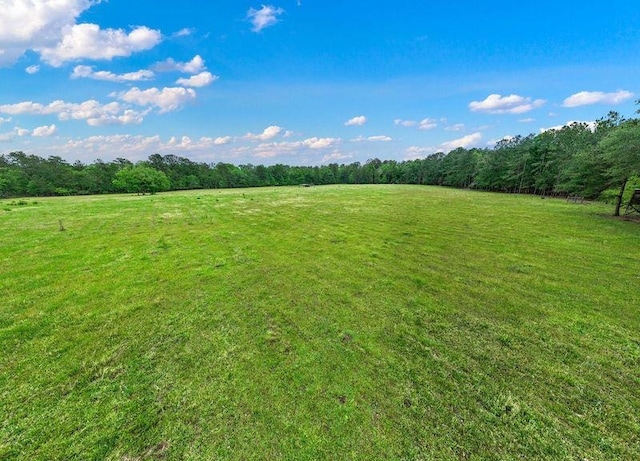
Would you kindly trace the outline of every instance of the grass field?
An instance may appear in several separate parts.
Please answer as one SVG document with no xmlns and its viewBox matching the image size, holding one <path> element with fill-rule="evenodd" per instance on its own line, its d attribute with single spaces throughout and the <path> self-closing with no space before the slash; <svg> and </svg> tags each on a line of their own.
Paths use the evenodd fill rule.
<svg viewBox="0 0 640 461">
<path fill-rule="evenodd" d="M 565 201 L 414 186 L 328 186 L 324 187 L 199 191 L 156 195 L 4 200 L 0 204 L 0 460 L 203 460 L 207 459 L 370 460 L 546 459 L 577 460 L 640 460 L 640 224 L 610 218 L 611 209 L 597 204 L 570 204 Z"/>
</svg>

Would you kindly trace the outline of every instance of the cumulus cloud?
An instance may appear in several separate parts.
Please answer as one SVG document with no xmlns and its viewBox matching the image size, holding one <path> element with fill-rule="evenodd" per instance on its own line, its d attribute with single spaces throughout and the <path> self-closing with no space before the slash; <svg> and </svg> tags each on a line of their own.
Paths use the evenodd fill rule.
<svg viewBox="0 0 640 461">
<path fill-rule="evenodd" d="M 262 5 L 261 9 L 257 10 L 253 8 L 250 8 L 247 13 L 247 17 L 253 25 L 252 30 L 257 33 L 268 27 L 275 25 L 278 21 L 278 17 L 284 13 L 284 10 L 270 5 Z"/>
<path fill-rule="evenodd" d="M 350 119 L 343 125 L 347 126 L 362 126 L 366 124 L 367 122 L 367 117 L 362 115 L 363 116 L 357 116 Z"/>
<path fill-rule="evenodd" d="M 472 147 L 476 145 L 480 142 L 482 138 L 482 134 L 478 132 L 470 134 L 461 138 L 446 142 L 441 144 L 440 147 L 442 151 L 447 152 L 455 149 L 460 147 L 465 148 Z"/>
<path fill-rule="evenodd" d="M 121 83 L 124 82 L 128 82 L 147 81 L 153 79 L 155 75 L 151 70 L 141 70 L 134 72 L 122 74 L 116 74 L 106 71 L 94 71 L 93 67 L 84 65 L 80 65 L 75 67 L 71 76 L 73 78 L 84 78 Z"/>
<path fill-rule="evenodd" d="M 206 71 L 198 74 L 194 75 L 189 78 L 181 78 L 176 81 L 176 85 L 177 84 L 190 87 L 202 87 L 206 86 L 219 79 L 219 77 L 210 73 L 211 72 Z"/>
<path fill-rule="evenodd" d="M 313 137 L 302 141 L 302 145 L 311 149 L 324 149 L 332 147 L 336 144 L 340 142 L 340 138 L 321 138 Z"/>
<path fill-rule="evenodd" d="M 30 65 L 32 66 L 28 66 L 25 70 L 25 72 L 31 75 L 38 73 L 40 70 L 40 66 L 38 65 Z"/>
<path fill-rule="evenodd" d="M 246 133 L 245 139 L 256 141 L 267 141 L 273 139 L 283 131 L 283 127 L 275 126 L 276 125 L 267 127 L 261 134 Z"/>
<path fill-rule="evenodd" d="M 528 112 L 545 104 L 546 101 L 541 99 L 533 100 L 529 97 L 525 97 L 513 94 L 508 96 L 503 96 L 499 94 L 492 94 L 482 101 L 472 101 L 469 105 L 470 110 L 476 112 L 483 112 L 493 114 L 520 114 Z"/>
<path fill-rule="evenodd" d="M 193 59 L 187 62 L 181 62 L 175 61 L 172 57 L 164 61 L 156 63 L 153 67 L 153 69 L 159 72 L 172 72 L 176 71 L 191 74 L 197 74 L 203 72 L 206 68 L 204 60 L 200 55 L 196 55 Z"/>
<path fill-rule="evenodd" d="M 53 46 L 60 41 L 64 29 L 71 27 L 82 12 L 100 0 L 10 0 L 2 2 L 2 12 L 0 16 L 0 65 L 10 65 L 27 50 Z"/>
<path fill-rule="evenodd" d="M 120 29 L 110 29 L 102 30 L 97 24 L 77 24 L 63 29 L 63 36 L 61 41 L 53 47 L 42 47 L 35 49 L 40 52 L 43 60 L 53 66 L 61 66 L 64 62 L 86 58 L 110 60 L 115 57 L 127 57 L 136 52 L 151 49 L 161 41 L 162 36 L 160 32 L 144 26 L 137 27 L 128 34 Z"/>
<path fill-rule="evenodd" d="M 161 90 L 155 87 L 144 90 L 135 87 L 118 95 L 120 100 L 142 106 L 150 106 L 158 108 L 160 114 L 178 110 L 196 98 L 196 91 L 190 88 L 176 87 L 166 87 Z"/>
<path fill-rule="evenodd" d="M 632 92 L 624 90 L 620 90 L 611 93 L 607 93 L 596 91 L 594 92 L 584 91 L 574 94 L 564 100 L 563 105 L 565 107 L 577 107 L 586 105 L 601 104 L 616 105 L 634 97 Z"/>
<path fill-rule="evenodd" d="M 51 136 L 56 133 L 57 129 L 55 124 L 53 124 L 49 126 L 43 126 L 35 128 L 32 133 L 32 136 L 37 137 L 47 137 Z"/>
</svg>

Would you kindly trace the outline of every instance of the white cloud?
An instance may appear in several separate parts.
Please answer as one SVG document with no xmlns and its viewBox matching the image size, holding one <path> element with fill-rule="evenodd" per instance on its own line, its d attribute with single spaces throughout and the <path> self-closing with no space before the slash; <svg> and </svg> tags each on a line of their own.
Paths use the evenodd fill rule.
<svg viewBox="0 0 640 461">
<path fill-rule="evenodd" d="M 190 87 L 202 87 L 206 86 L 219 79 L 219 77 L 210 73 L 211 72 L 206 71 L 199 74 L 194 75 L 189 78 L 181 78 L 176 81 L 176 85 L 177 84 Z"/>
<path fill-rule="evenodd" d="M 521 119 L 517 121 L 520 123 L 531 123 L 537 121 L 533 118 L 524 118 L 526 119 Z"/>
<path fill-rule="evenodd" d="M 60 66 L 65 62 L 84 58 L 109 60 L 115 57 L 127 57 L 136 52 L 147 50 L 152 48 L 160 42 L 162 37 L 160 32 L 144 26 L 137 27 L 128 34 L 120 29 L 110 29 L 102 30 L 98 24 L 76 24 L 63 30 L 62 40 L 56 45 L 52 47 L 42 47 L 35 49 L 40 52 L 42 60 L 53 66 Z"/>
<path fill-rule="evenodd" d="M 465 127 L 466 126 L 462 123 L 458 123 L 450 126 L 445 127 L 445 130 L 455 132 L 464 131 Z"/>
<path fill-rule="evenodd" d="M 21 137 L 29 135 L 31 133 L 29 130 L 18 127 L 15 127 L 12 131 L 4 133 L 0 133 L 0 141 L 7 142 L 5 141 L 10 141 L 14 140 L 16 136 Z"/>
<path fill-rule="evenodd" d="M 418 122 L 414 120 L 407 120 L 399 119 L 395 119 L 394 122 L 395 126 L 396 125 L 407 127 L 412 127 L 416 126 Z"/>
<path fill-rule="evenodd" d="M 51 136 L 56 133 L 57 129 L 55 124 L 53 124 L 49 126 L 43 126 L 35 128 L 32 133 L 32 136 L 37 137 L 47 137 Z"/>
<path fill-rule="evenodd" d="M 250 8 L 247 13 L 247 17 L 251 22 L 253 26 L 253 32 L 259 32 L 268 27 L 275 25 L 278 21 L 278 17 L 284 13 L 284 10 L 270 5 L 262 5 L 261 9 L 257 10 L 253 8 Z"/>
<path fill-rule="evenodd" d="M 181 37 L 188 36 L 192 35 L 195 31 L 195 29 L 189 28 L 184 28 L 178 31 L 173 34 L 173 37 Z"/>
<path fill-rule="evenodd" d="M 569 121 L 562 125 L 558 125 L 547 128 L 541 128 L 540 133 L 548 131 L 558 131 L 564 128 L 569 127 L 573 125 L 583 125 L 592 132 L 596 130 L 597 126 L 597 121 Z"/>
<path fill-rule="evenodd" d="M 476 112 L 484 112 L 492 114 L 520 114 L 528 112 L 545 104 L 546 101 L 541 99 L 533 100 L 529 97 L 525 97 L 513 94 L 504 97 L 499 94 L 492 94 L 482 101 L 472 101 L 469 105 L 470 110 Z"/>
<path fill-rule="evenodd" d="M 98 0 L 3 0 L 1 4 L 2 13 L 0 15 L 0 65 L 11 64 L 27 50 L 53 46 L 60 41 L 64 29 L 72 26 L 79 15 L 84 11 L 100 1 Z"/>
<path fill-rule="evenodd" d="M 134 72 L 122 74 L 116 74 L 106 71 L 94 71 L 92 66 L 80 65 L 75 67 L 71 76 L 73 78 L 87 78 L 97 80 L 115 82 L 119 83 L 124 82 L 147 81 L 153 79 L 155 75 L 151 70 L 141 70 Z"/>
<path fill-rule="evenodd" d="M 427 147 L 411 146 L 405 150 L 406 154 L 404 160 L 415 160 L 421 158 L 423 158 L 435 153 L 438 149 L 431 147 Z"/>
<path fill-rule="evenodd" d="M 40 66 L 38 65 L 30 65 L 32 66 L 28 66 L 25 70 L 25 72 L 31 75 L 38 73 L 40 70 Z"/>
<path fill-rule="evenodd" d="M 2 123 L 7 123 L 12 121 L 12 118 L 11 117 L 7 118 L 4 118 L 0 117 L 0 125 L 4 124 Z"/>
<path fill-rule="evenodd" d="M 333 163 L 337 161 L 344 160 L 354 157 L 351 155 L 349 155 L 338 152 L 333 152 L 335 153 L 328 154 L 322 157 L 321 163 Z"/>
<path fill-rule="evenodd" d="M 185 62 L 178 62 L 171 58 L 161 62 L 157 63 L 153 66 L 153 69 L 160 72 L 171 72 L 176 71 L 191 74 L 197 74 L 206 70 L 205 62 L 200 55 L 196 55 L 191 61 Z"/>
<path fill-rule="evenodd" d="M 281 142 L 263 143 L 257 146 L 254 150 L 254 156 L 261 158 L 271 158 L 284 155 L 296 154 L 308 149 L 313 150 L 321 150 L 328 149 L 333 147 L 342 141 L 338 138 L 323 138 L 313 137 L 300 141 L 287 141 Z"/>
<path fill-rule="evenodd" d="M 565 107 L 577 107 L 587 105 L 599 104 L 616 105 L 634 97 L 634 93 L 624 90 L 620 90 L 610 93 L 606 93 L 597 91 L 595 92 L 583 91 L 572 95 L 564 100 L 563 105 Z"/>
<path fill-rule="evenodd" d="M 274 138 L 283 131 L 282 127 L 277 126 L 273 125 L 275 126 L 270 126 L 265 129 L 262 133 L 257 135 L 252 133 L 247 133 L 245 136 L 246 139 L 256 141 L 266 141 L 270 140 Z"/>
<path fill-rule="evenodd" d="M 421 130 L 429 130 L 434 128 L 438 126 L 436 120 L 427 118 L 422 120 L 418 123 L 418 128 Z"/>
<path fill-rule="evenodd" d="M 196 98 L 196 90 L 179 87 L 166 87 L 161 90 L 155 87 L 144 90 L 134 87 L 127 91 L 118 95 L 120 100 L 142 106 L 150 106 L 157 107 L 160 114 L 178 110 Z"/>
<path fill-rule="evenodd" d="M 420 121 L 411 120 L 395 119 L 394 124 L 398 126 L 409 127 L 416 127 L 421 130 L 429 130 L 434 128 L 438 126 L 437 121 L 434 119 L 426 118 Z"/>
<path fill-rule="evenodd" d="M 229 143 L 233 140 L 232 139 L 230 136 L 226 136 L 222 137 L 218 137 L 212 140 L 212 143 L 215 145 L 224 145 Z"/>
<path fill-rule="evenodd" d="M 112 102 L 107 104 L 103 104 L 95 100 L 88 100 L 81 103 L 71 103 L 60 100 L 56 100 L 47 105 L 27 101 L 14 104 L 4 105 L 0 105 L 0 113 L 16 115 L 24 114 L 39 115 L 57 115 L 58 119 L 62 121 L 75 120 L 85 120 L 90 126 L 98 126 L 110 124 L 136 124 L 142 122 L 143 118 L 148 112 L 139 112 L 124 108 L 117 102 Z"/>
<path fill-rule="evenodd" d="M 367 121 L 367 117 L 362 115 L 363 116 L 358 116 L 354 117 L 347 121 L 344 125 L 347 126 L 361 126 L 365 125 Z"/>
<path fill-rule="evenodd" d="M 453 150 L 460 147 L 465 148 L 469 148 L 477 145 L 482 138 L 482 134 L 478 132 L 465 136 L 461 138 L 446 142 L 440 145 L 440 149 L 445 152 Z"/>
<path fill-rule="evenodd" d="M 351 142 L 362 142 L 366 141 L 373 142 L 388 142 L 393 140 L 391 137 L 382 135 L 378 135 L 380 136 L 369 136 L 371 137 L 358 136 L 357 138 L 351 139 Z"/>
<path fill-rule="evenodd" d="M 340 142 L 340 138 L 321 138 L 313 137 L 302 141 L 302 145 L 303 145 L 311 149 L 324 149 L 329 148 Z"/>
</svg>

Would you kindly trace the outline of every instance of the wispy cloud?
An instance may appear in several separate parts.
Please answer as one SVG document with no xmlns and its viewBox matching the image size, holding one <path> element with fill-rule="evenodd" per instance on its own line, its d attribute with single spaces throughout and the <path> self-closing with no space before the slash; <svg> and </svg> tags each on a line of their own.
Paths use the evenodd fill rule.
<svg viewBox="0 0 640 461">
<path fill-rule="evenodd" d="M 429 118 L 426 118 L 419 121 L 413 120 L 394 119 L 394 124 L 398 126 L 409 127 L 416 127 L 419 129 L 424 131 L 432 129 L 438 126 L 437 120 Z"/>
<path fill-rule="evenodd" d="M 257 10 L 253 8 L 250 8 L 247 13 L 247 17 L 253 25 L 252 30 L 257 33 L 268 27 L 272 26 L 279 22 L 278 17 L 284 13 L 284 9 L 268 5 L 262 5 L 261 9 Z"/>
<path fill-rule="evenodd" d="M 75 67 L 71 75 L 72 78 L 86 78 L 96 80 L 115 82 L 134 82 L 151 80 L 156 76 L 151 70 L 141 70 L 134 72 L 122 74 L 117 74 L 107 71 L 94 71 L 93 67 L 84 65 L 80 65 Z"/>
</svg>

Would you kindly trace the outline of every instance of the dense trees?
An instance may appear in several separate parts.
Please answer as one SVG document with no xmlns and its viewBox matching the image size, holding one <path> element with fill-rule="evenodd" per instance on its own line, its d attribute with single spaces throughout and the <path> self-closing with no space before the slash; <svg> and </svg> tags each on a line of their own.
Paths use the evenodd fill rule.
<svg viewBox="0 0 640 461">
<path fill-rule="evenodd" d="M 440 152 L 423 159 L 401 161 L 370 159 L 364 163 L 336 164 L 303 167 L 279 164 L 268 166 L 247 164 L 237 165 L 221 162 L 213 164 L 197 163 L 181 156 L 153 154 L 146 160 L 135 164 L 121 157 L 109 163 L 99 160 L 87 166 L 79 162 L 70 164 L 58 156 L 44 158 L 19 152 L 0 155 L 0 197 L 93 194 L 117 192 L 154 193 L 162 190 L 230 188 L 238 187 L 344 183 L 349 184 L 391 184 L 395 183 L 440 185 L 502 192 L 547 195 L 580 195 L 590 199 L 602 197 L 616 199 L 616 214 L 632 185 L 640 185 L 640 119 L 625 120 L 614 112 L 592 124 L 578 123 L 534 135 L 514 137 L 500 141 L 493 149 L 457 148 L 446 154 Z"/>
<path fill-rule="evenodd" d="M 165 173 L 157 169 L 141 164 L 134 166 L 128 166 L 121 169 L 117 172 L 113 181 L 114 186 L 119 190 L 141 194 L 151 193 L 152 194 L 169 189 L 171 184 Z"/>
</svg>

